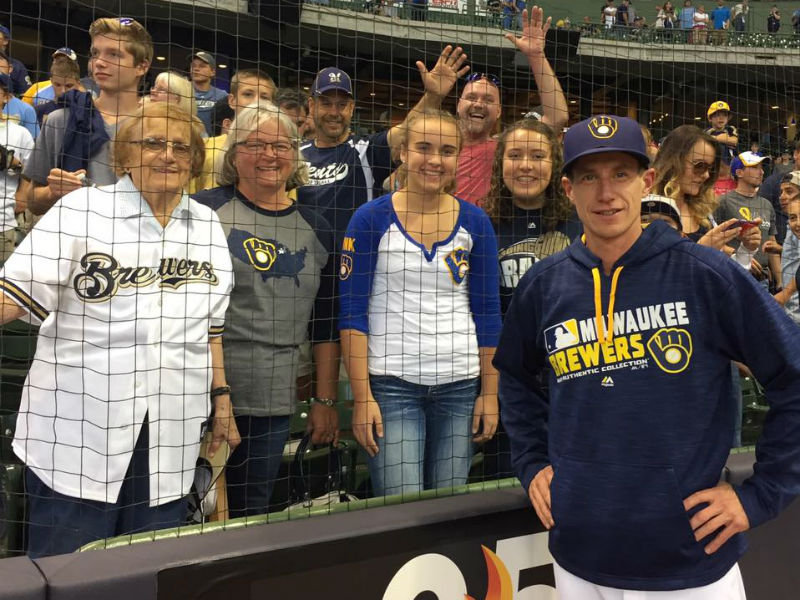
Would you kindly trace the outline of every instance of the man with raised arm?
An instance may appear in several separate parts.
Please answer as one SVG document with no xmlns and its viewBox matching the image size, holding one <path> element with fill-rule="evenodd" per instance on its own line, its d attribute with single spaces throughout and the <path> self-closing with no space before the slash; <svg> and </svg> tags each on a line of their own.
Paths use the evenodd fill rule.
<svg viewBox="0 0 800 600">
<path fill-rule="evenodd" d="M 463 144 L 458 163 L 456 196 L 479 206 L 486 198 L 490 187 L 492 166 L 497 143 L 493 136 L 501 111 L 500 80 L 492 74 L 473 73 L 468 78 L 458 103 L 457 110 L 463 137 Z M 551 17 L 544 21 L 542 8 L 535 6 L 530 11 L 524 10 L 522 14 L 523 32 L 519 37 L 512 33 L 505 34 L 506 39 L 512 42 L 527 58 L 535 80 L 543 109 L 542 120 L 558 133 L 568 123 L 568 108 L 562 88 L 544 52 L 547 31 L 551 28 Z"/>
</svg>

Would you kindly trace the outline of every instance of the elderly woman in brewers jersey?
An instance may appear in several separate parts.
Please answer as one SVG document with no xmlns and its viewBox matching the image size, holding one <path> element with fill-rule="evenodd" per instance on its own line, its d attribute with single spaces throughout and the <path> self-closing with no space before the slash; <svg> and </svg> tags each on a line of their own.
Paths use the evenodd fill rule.
<svg viewBox="0 0 800 600">
<path fill-rule="evenodd" d="M 226 438 L 231 447 L 239 443 L 223 368 L 221 337 L 232 281 L 231 264 L 222 228 L 214 212 L 190 199 L 182 190 L 203 163 L 202 123 L 170 103 L 149 103 L 122 124 L 114 141 L 114 167 L 120 179 L 114 186 L 81 188 L 63 197 L 38 224 L 0 271 L 2 323 L 22 316 L 42 325 L 35 356 L 24 388 L 13 448 L 27 466 L 26 487 L 28 498 L 28 553 L 34 556 L 71 552 L 91 540 L 181 524 L 184 518 L 204 426 L 210 412 L 209 389 L 214 405 L 212 453 Z"/>
<path fill-rule="evenodd" d="M 215 209 L 223 224 L 236 278 L 226 319 L 225 364 L 236 408 L 236 421 L 244 443 L 231 455 L 226 470 L 230 514 L 234 517 L 266 513 L 289 431 L 289 420 L 296 407 L 296 383 L 302 347 L 310 337 L 316 368 L 316 393 L 310 410 L 309 425 L 313 443 L 335 442 L 338 436 L 338 414 L 335 406 L 338 378 L 339 352 L 338 334 L 334 322 L 335 265 L 333 259 L 333 237 L 328 224 L 314 209 L 296 204 L 292 190 L 308 181 L 308 168 L 299 153 L 299 139 L 294 121 L 272 104 L 254 104 L 240 110 L 228 135 L 220 182 L 225 185 L 195 194 L 197 200 Z"/>
<path fill-rule="evenodd" d="M 462 138 L 455 119 L 447 113 L 425 110 L 411 114 L 399 137 L 401 189 L 358 208 L 349 225 L 340 265 L 341 293 L 340 324 L 343 354 L 355 398 L 353 431 L 368 453 L 373 490 L 378 495 L 415 492 L 424 489 L 465 484 L 469 470 L 473 443 L 491 439 L 498 423 L 496 372 L 491 365 L 500 326 L 496 240 L 488 217 L 478 208 L 451 195 Z"/>
</svg>

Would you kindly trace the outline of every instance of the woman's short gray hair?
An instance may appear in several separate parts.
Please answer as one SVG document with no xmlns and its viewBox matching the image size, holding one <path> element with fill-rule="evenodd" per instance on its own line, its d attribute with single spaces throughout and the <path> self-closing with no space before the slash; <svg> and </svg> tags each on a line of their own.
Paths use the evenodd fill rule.
<svg viewBox="0 0 800 600">
<path fill-rule="evenodd" d="M 296 125 L 293 120 L 272 103 L 263 101 L 259 101 L 242 108 L 231 124 L 227 138 L 223 147 L 224 155 L 217 180 L 220 185 L 235 185 L 240 179 L 234 163 L 237 146 L 244 141 L 264 124 L 277 119 L 290 139 L 295 150 L 295 168 L 286 183 L 287 191 L 307 184 L 309 177 L 308 165 L 300 153 L 300 141 Z"/>
</svg>

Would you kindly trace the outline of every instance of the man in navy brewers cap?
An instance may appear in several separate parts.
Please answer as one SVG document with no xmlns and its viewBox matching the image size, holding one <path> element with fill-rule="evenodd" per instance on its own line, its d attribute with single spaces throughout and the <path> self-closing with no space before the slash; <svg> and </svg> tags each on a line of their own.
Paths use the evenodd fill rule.
<svg viewBox="0 0 800 600">
<path fill-rule="evenodd" d="M 337 67 L 328 67 L 319 71 L 312 85 L 308 112 L 315 124 L 316 132 L 315 139 L 301 146 L 301 151 L 309 166 L 310 182 L 298 190 L 298 201 L 316 208 L 332 227 L 337 248 L 341 243 L 350 218 L 357 207 L 381 194 L 384 180 L 390 175 L 392 166 L 391 147 L 399 126 L 367 136 L 358 136 L 351 133 L 350 126 L 355 108 L 355 95 L 352 81 L 348 73 Z M 458 78 L 469 70 L 464 65 L 467 58 L 460 47 L 446 46 L 433 69 L 429 71 L 421 61 L 417 62 L 425 91 L 421 100 L 411 111 L 440 107 L 443 99 L 450 91 Z"/>
<path fill-rule="evenodd" d="M 509 308 L 494 362 L 499 371 L 501 416 L 511 443 L 512 463 L 548 535 L 559 596 L 564 600 L 595 598 L 623 599 L 629 590 L 660 592 L 658 598 L 721 600 L 745 599 L 738 561 L 745 549 L 744 531 L 776 516 L 800 491 L 798 436 L 800 432 L 800 365 L 794 325 L 752 277 L 722 253 L 687 241 L 661 219 L 641 228 L 641 206 L 654 181 L 640 127 L 633 119 L 602 114 L 573 125 L 565 135 L 562 185 L 583 224 L 585 235 L 564 251 L 536 263 L 520 281 Z M 764 426 L 754 475 L 739 485 L 718 484 L 729 453 L 736 415 L 729 361 L 746 363 L 766 386 L 771 420 Z M 746 314 L 759 314 L 759 319 L 741 318 Z"/>
<path fill-rule="evenodd" d="M 14 58 L 10 57 L 9 52 L 9 43 L 11 40 L 11 35 L 10 31 L 7 27 L 0 25 L 0 52 L 9 55 L 8 59 L 11 67 L 9 74 L 12 82 L 12 93 L 18 96 L 23 94 L 31 85 L 31 80 L 26 68 L 22 62 Z"/>
</svg>

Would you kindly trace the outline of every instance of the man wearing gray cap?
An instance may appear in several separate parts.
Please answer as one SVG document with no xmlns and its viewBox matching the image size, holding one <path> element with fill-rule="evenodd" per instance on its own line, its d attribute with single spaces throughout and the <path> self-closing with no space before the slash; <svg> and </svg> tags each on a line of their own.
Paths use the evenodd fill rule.
<svg viewBox="0 0 800 600">
<path fill-rule="evenodd" d="M 744 600 L 745 593 L 737 562 L 747 547 L 742 532 L 775 517 L 799 493 L 800 355 L 796 350 L 796 329 L 777 303 L 742 269 L 721 252 L 688 241 L 659 219 L 641 228 L 642 199 L 651 190 L 655 177 L 638 122 L 623 117 L 600 115 L 573 125 L 565 135 L 562 185 L 584 226 L 584 235 L 565 250 L 534 264 L 518 285 L 506 316 L 494 363 L 500 374 L 500 414 L 511 443 L 512 463 L 543 525 L 548 529 L 557 589 L 562 600 L 654 598 L 681 600 Z M 753 475 L 738 486 L 719 482 L 729 453 L 736 414 L 730 371 L 731 359 L 746 363 L 766 389 L 771 414 L 759 441 Z"/>
<path fill-rule="evenodd" d="M 216 61 L 213 55 L 204 51 L 197 51 L 192 56 L 190 72 L 195 94 L 198 116 L 204 124 L 208 135 L 213 135 L 211 117 L 215 104 L 228 96 L 227 92 L 212 85 L 212 81 L 216 73 Z"/>
</svg>

